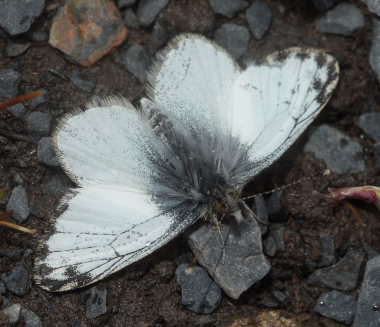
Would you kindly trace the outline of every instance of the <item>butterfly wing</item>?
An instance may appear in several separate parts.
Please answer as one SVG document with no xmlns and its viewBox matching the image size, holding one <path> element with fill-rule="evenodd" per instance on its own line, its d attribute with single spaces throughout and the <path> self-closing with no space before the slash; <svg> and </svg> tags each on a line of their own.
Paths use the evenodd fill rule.
<svg viewBox="0 0 380 327">
<path fill-rule="evenodd" d="M 238 136 L 243 143 L 250 144 L 250 158 L 255 164 L 251 175 L 256 175 L 263 169 L 267 167 L 277 159 L 298 137 L 313 120 L 328 101 L 338 81 L 339 69 L 337 61 L 330 55 L 320 50 L 310 49 L 291 48 L 272 55 L 261 65 L 252 65 L 239 75 L 234 84 L 234 107 L 239 108 L 239 115 L 233 115 L 229 118 L 232 123 L 231 129 L 233 134 Z"/>
</svg>

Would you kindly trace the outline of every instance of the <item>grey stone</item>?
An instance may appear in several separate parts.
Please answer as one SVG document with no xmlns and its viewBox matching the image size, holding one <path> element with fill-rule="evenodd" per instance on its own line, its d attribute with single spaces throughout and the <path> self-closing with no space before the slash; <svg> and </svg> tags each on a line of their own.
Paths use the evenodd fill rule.
<svg viewBox="0 0 380 327">
<path fill-rule="evenodd" d="M 250 6 L 246 12 L 246 19 L 250 29 L 254 37 L 259 40 L 262 39 L 269 29 L 270 25 L 272 21 L 272 13 L 270 7 L 266 3 L 261 1 L 257 1 L 251 6 Z"/>
<path fill-rule="evenodd" d="M 330 234 L 324 233 L 319 235 L 319 239 L 321 248 L 322 256 L 322 257 L 318 265 L 320 267 L 324 267 L 329 266 L 335 263 L 336 261 L 335 254 L 335 250 L 334 239 Z"/>
<path fill-rule="evenodd" d="M 276 243 L 276 251 L 280 251 L 281 252 L 285 251 L 285 229 L 284 224 L 276 223 L 274 223 L 270 225 L 270 233 L 273 237 Z"/>
<path fill-rule="evenodd" d="M 21 314 L 24 320 L 25 326 L 26 327 L 43 327 L 42 322 L 38 315 L 36 314 L 32 311 L 28 309 L 24 308 L 21 309 Z"/>
<path fill-rule="evenodd" d="M 169 0 L 141 0 L 138 7 L 137 12 L 137 16 L 139 21 L 142 26 L 147 26 L 153 23 L 156 17 L 160 12 L 160 11 L 166 7 L 169 2 Z"/>
<path fill-rule="evenodd" d="M 54 196 L 58 198 L 59 198 L 66 194 L 72 186 L 71 182 L 66 175 L 62 174 L 58 174 L 53 176 L 51 180 L 43 184 L 42 187 L 45 194 L 53 195 Z"/>
<path fill-rule="evenodd" d="M 233 18 L 237 12 L 243 10 L 248 7 L 249 3 L 247 1 L 243 0 L 209 0 L 209 2 L 212 8 L 215 13 L 223 15 L 229 18 Z"/>
<path fill-rule="evenodd" d="M 356 313 L 354 322 L 353 327 L 379 327 L 380 321 L 380 296 L 379 298 L 380 290 L 380 255 L 368 261 L 366 267 L 364 278 L 360 289 L 358 301 L 356 309 Z"/>
<path fill-rule="evenodd" d="M 30 114 L 26 116 L 27 129 L 28 133 L 35 135 L 41 135 L 39 136 L 47 135 L 50 133 L 52 121 L 52 117 L 50 114 L 38 111 L 35 111 L 30 113 Z"/>
<path fill-rule="evenodd" d="M 331 8 L 339 2 L 342 0 L 312 0 L 313 4 L 316 9 L 320 11 L 324 11 L 329 9 Z"/>
<path fill-rule="evenodd" d="M 317 30 L 322 33 L 328 33 L 341 35 L 348 36 L 352 35 L 363 27 L 364 27 L 365 23 L 364 17 L 360 10 L 355 6 L 351 4 L 345 3 L 340 3 L 321 18 L 317 21 L 316 26 Z"/>
<path fill-rule="evenodd" d="M 107 291 L 104 285 L 98 285 L 93 287 L 89 290 L 89 296 L 86 302 L 86 317 L 89 319 L 93 319 L 98 317 L 106 313 L 107 311 L 107 307 L 106 303 L 107 297 Z"/>
<path fill-rule="evenodd" d="M 9 57 L 16 57 L 24 53 L 31 45 L 31 43 L 27 42 L 23 43 L 8 43 L 6 47 L 6 56 Z"/>
<path fill-rule="evenodd" d="M 367 256 L 368 261 L 369 260 L 380 255 L 377 251 L 372 248 L 367 242 L 363 242 L 363 247 L 366 252 Z"/>
<path fill-rule="evenodd" d="M 8 113 L 9 112 L 14 116 L 18 118 L 24 115 L 26 111 L 26 110 L 25 106 L 21 103 L 19 103 L 17 104 L 7 108 Z"/>
<path fill-rule="evenodd" d="M 29 39 L 34 42 L 43 42 L 48 41 L 49 36 L 47 32 L 43 31 L 29 31 L 26 35 L 28 38 Z"/>
<path fill-rule="evenodd" d="M 0 294 L 3 295 L 7 293 L 7 290 L 3 281 L 1 279 L 0 282 Z"/>
<path fill-rule="evenodd" d="M 26 103 L 29 108 L 33 109 L 44 103 L 48 102 L 49 100 L 48 91 L 45 89 L 40 89 L 35 91 L 41 91 L 42 93 L 41 95 L 27 102 Z"/>
<path fill-rule="evenodd" d="M 275 256 L 277 248 L 276 247 L 276 242 L 273 236 L 269 235 L 264 239 L 263 243 L 264 253 L 268 256 L 272 257 Z"/>
<path fill-rule="evenodd" d="M 331 291 L 321 296 L 315 308 L 315 312 L 316 312 L 323 316 L 344 324 L 349 325 L 352 323 L 355 315 L 357 301 L 356 301 L 355 297 L 336 291 Z"/>
<path fill-rule="evenodd" d="M 271 291 L 271 293 L 276 299 L 278 301 L 283 304 L 285 304 L 287 301 L 289 297 L 286 293 L 278 290 L 276 290 L 275 289 Z"/>
<path fill-rule="evenodd" d="M 206 269 L 213 279 L 223 290 L 230 297 L 236 299 L 256 282 L 262 279 L 270 271 L 270 264 L 262 252 L 261 232 L 256 219 L 246 219 L 237 225 L 229 225 L 221 224 L 219 230 L 213 225 L 209 224 L 203 224 L 188 236 L 188 242 L 198 262 Z"/>
<path fill-rule="evenodd" d="M 28 217 L 30 213 L 29 207 L 28 204 L 28 198 L 27 193 L 24 187 L 20 185 L 13 189 L 6 208 L 7 211 L 13 210 L 14 212 L 13 216 L 17 221 L 21 222 L 25 221 Z"/>
<path fill-rule="evenodd" d="M 364 251 L 358 250 L 350 249 L 344 257 L 339 261 L 335 264 L 329 267 L 322 268 L 315 271 L 309 276 L 307 282 L 309 285 L 313 285 L 322 287 L 326 287 L 334 289 L 341 291 L 350 291 L 356 288 L 359 277 L 361 267 L 365 257 Z"/>
<path fill-rule="evenodd" d="M 313 153 L 317 158 L 323 160 L 328 169 L 338 174 L 345 174 L 365 171 L 366 167 L 363 159 L 364 155 L 362 146 L 357 142 L 336 129 L 326 125 L 320 125 L 314 132 L 310 138 L 304 149 L 304 151 Z"/>
<path fill-rule="evenodd" d="M 2 313 L 6 315 L 9 321 L 9 323 L 13 325 L 18 323 L 20 319 L 21 305 L 19 304 L 14 304 L 0 311 Z"/>
<path fill-rule="evenodd" d="M 252 211 L 253 211 L 260 227 L 261 232 L 263 235 L 267 232 L 268 226 L 268 220 L 269 218 L 265 200 L 263 196 L 262 195 L 258 195 L 254 197 L 254 202 L 252 206 Z"/>
<path fill-rule="evenodd" d="M 95 84 L 91 81 L 83 74 L 80 72 L 78 68 L 74 68 L 71 73 L 70 79 L 73 84 L 80 89 L 87 92 L 91 93 L 95 87 Z"/>
<path fill-rule="evenodd" d="M 42 138 L 41 138 L 38 144 L 37 151 L 37 156 L 40 163 L 43 164 L 53 167 L 59 167 L 60 165 L 54 150 L 53 142 L 51 137 L 44 137 Z"/>
<path fill-rule="evenodd" d="M 380 142 L 380 113 L 375 112 L 372 112 L 363 114 L 359 117 L 359 121 L 358 123 L 360 127 L 372 140 L 376 142 Z"/>
<path fill-rule="evenodd" d="M 280 215 L 282 212 L 281 199 L 283 195 L 283 190 L 278 190 L 280 191 L 276 191 L 271 194 L 267 201 L 267 206 L 268 214 L 269 216 L 273 216 Z"/>
<path fill-rule="evenodd" d="M 278 308 L 279 306 L 278 302 L 272 299 L 267 296 L 262 299 L 261 299 L 257 302 L 257 306 L 263 308 L 272 308 L 270 309 Z"/>
<path fill-rule="evenodd" d="M 135 3 L 136 0 L 118 0 L 117 3 L 118 8 L 123 8 L 131 6 Z"/>
<path fill-rule="evenodd" d="M 163 46 L 165 44 L 166 44 L 169 38 L 169 34 L 167 29 L 164 25 L 159 22 L 156 22 L 153 27 L 149 43 L 149 51 L 151 54 L 155 54 L 157 50 Z"/>
<path fill-rule="evenodd" d="M 137 17 L 132 9 L 129 9 L 125 11 L 123 15 L 124 22 L 126 26 L 133 29 L 137 29 L 140 27 L 139 22 Z"/>
<path fill-rule="evenodd" d="M 133 44 L 127 51 L 125 59 L 124 64 L 128 71 L 134 75 L 141 83 L 145 83 L 147 75 L 147 71 L 149 67 L 151 62 L 151 58 L 148 53 L 144 47 L 138 44 Z"/>
<path fill-rule="evenodd" d="M 37 17 L 41 14 L 44 8 L 45 4 L 45 0 L 0 0 L 1 15 L 0 20 L 0 27 L 11 35 L 17 35 L 28 31 L 35 19 Z"/>
<path fill-rule="evenodd" d="M 380 16 L 380 1 L 378 0 L 362 0 L 367 6 L 369 10 L 370 11 L 375 14 L 375 15 Z"/>
<path fill-rule="evenodd" d="M 248 44 L 250 36 L 247 28 L 243 26 L 229 23 L 224 23 L 215 33 L 215 40 L 218 44 L 224 48 L 231 54 L 233 58 L 238 59 L 247 51 Z"/>
<path fill-rule="evenodd" d="M 0 101 L 3 101 L 17 96 L 19 84 L 21 80 L 21 75 L 19 72 L 12 70 L 7 69 L 3 69 L 1 70 L 0 71 Z"/>
<path fill-rule="evenodd" d="M 13 268 L 9 274 L 4 276 L 2 274 L 2 279 L 6 286 L 8 290 L 9 291 L 19 296 L 22 296 L 26 294 L 28 290 L 29 286 L 29 273 L 27 267 L 23 264 L 19 264 Z"/>
<path fill-rule="evenodd" d="M 219 307 L 221 300 L 221 290 L 213 280 L 209 276 L 203 268 L 185 263 L 176 268 L 176 279 L 182 290 L 182 304 L 188 309 L 193 312 L 206 314 L 212 312 Z"/>
</svg>

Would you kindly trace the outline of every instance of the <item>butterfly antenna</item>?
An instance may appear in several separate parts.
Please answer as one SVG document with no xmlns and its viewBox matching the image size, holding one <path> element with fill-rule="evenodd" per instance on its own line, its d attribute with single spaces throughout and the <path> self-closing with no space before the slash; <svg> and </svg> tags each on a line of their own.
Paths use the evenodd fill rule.
<svg viewBox="0 0 380 327">
<path fill-rule="evenodd" d="M 259 193 L 246 197 L 242 198 L 242 200 L 246 200 L 254 198 L 259 195 L 267 195 L 293 186 L 316 178 L 329 175 L 332 172 L 328 169 L 321 171 L 316 173 L 312 175 L 284 185 L 280 187 L 273 189 L 269 191 Z"/>
</svg>

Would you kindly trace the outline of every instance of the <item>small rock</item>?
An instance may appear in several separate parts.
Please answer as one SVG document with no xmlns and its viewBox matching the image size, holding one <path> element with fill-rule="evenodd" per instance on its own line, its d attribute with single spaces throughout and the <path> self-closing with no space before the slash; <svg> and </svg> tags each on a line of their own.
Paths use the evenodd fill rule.
<svg viewBox="0 0 380 327">
<path fill-rule="evenodd" d="M 254 197 L 254 202 L 252 206 L 252 210 L 255 214 L 256 215 L 255 219 L 257 219 L 262 235 L 263 235 L 267 232 L 268 226 L 268 220 L 269 218 L 265 200 L 263 196 L 262 195 L 258 195 Z"/>
<path fill-rule="evenodd" d="M 137 16 L 139 21 L 142 26 L 148 26 L 153 23 L 153 22 L 158 14 L 159 14 L 161 10 L 165 8 L 169 2 L 169 0 L 141 0 L 138 7 L 137 12 Z"/>
<path fill-rule="evenodd" d="M 314 6 L 317 10 L 321 11 L 325 11 L 331 8 L 339 2 L 342 0 L 312 0 Z"/>
<path fill-rule="evenodd" d="M 0 294 L 3 295 L 7 293 L 7 290 L 3 281 L 1 279 L 0 282 Z"/>
<path fill-rule="evenodd" d="M 364 154 L 362 146 L 357 142 L 336 129 L 326 125 L 320 125 L 314 132 L 310 138 L 309 142 L 305 146 L 304 151 L 313 153 L 318 158 L 324 161 L 328 169 L 338 174 L 345 174 L 365 171 L 365 164 L 363 158 Z"/>
<path fill-rule="evenodd" d="M 8 290 L 16 295 L 21 296 L 25 295 L 27 293 L 29 286 L 29 273 L 27 267 L 23 264 L 18 264 L 20 265 L 15 266 L 8 275 L 2 275 L 2 279 L 6 286 Z"/>
<path fill-rule="evenodd" d="M 379 298 L 380 290 L 380 255 L 368 261 L 366 267 L 364 278 L 361 287 L 360 291 L 357 305 L 356 310 L 356 314 L 354 322 L 353 327 L 378 327 L 380 319 L 380 296 Z"/>
<path fill-rule="evenodd" d="M 380 61 L 377 59 L 380 58 L 380 18 L 378 17 L 374 17 L 373 20 L 373 33 L 372 42 L 369 61 L 372 69 L 375 73 L 378 80 L 379 82 L 380 80 Z M 1 77 L 0 80 L 1 82 Z"/>
<path fill-rule="evenodd" d="M 10 306 L 0 311 L 0 312 L 4 314 L 8 317 L 9 321 L 9 323 L 13 325 L 18 323 L 20 319 L 21 305 L 19 304 L 14 304 Z"/>
<path fill-rule="evenodd" d="M 28 31 L 35 19 L 37 17 L 41 14 L 44 8 L 45 4 L 45 0 L 0 0 L 1 15 L 0 22 L 0 27 L 11 35 L 17 35 Z"/>
<path fill-rule="evenodd" d="M 133 29 L 137 29 L 140 27 L 139 22 L 137 17 L 132 9 L 129 9 L 125 11 L 123 15 L 124 22 L 126 26 Z"/>
<path fill-rule="evenodd" d="M 50 133 L 52 121 L 52 116 L 49 114 L 43 112 L 37 111 L 35 111 L 26 116 L 27 129 L 28 133 L 35 135 L 47 135 Z"/>
<path fill-rule="evenodd" d="M 141 83 L 145 83 L 147 75 L 147 71 L 149 67 L 151 62 L 151 58 L 148 53 L 144 47 L 138 44 L 133 44 L 127 51 L 125 58 L 124 64 L 128 71 L 134 75 Z"/>
<path fill-rule="evenodd" d="M 25 326 L 26 327 L 41 327 L 43 326 L 41 320 L 37 314 L 30 310 L 25 308 L 22 308 L 21 310 L 21 314 L 24 320 Z"/>
<path fill-rule="evenodd" d="M 123 8 L 131 6 L 135 3 L 136 0 L 118 0 L 117 3 L 118 8 Z"/>
<path fill-rule="evenodd" d="M 283 222 L 287 220 L 287 218 L 283 211 L 283 209 L 281 205 L 281 201 L 283 194 L 283 190 L 281 190 L 273 192 L 267 200 L 267 206 L 268 214 L 271 219 L 271 221 Z"/>
<path fill-rule="evenodd" d="M 42 138 L 41 138 L 38 144 L 37 151 L 37 156 L 40 163 L 43 164 L 53 167 L 59 167 L 60 165 L 54 150 L 53 142 L 51 137 L 44 137 Z"/>
<path fill-rule="evenodd" d="M 246 19 L 248 23 L 250 29 L 254 37 L 259 40 L 262 39 L 267 32 L 270 26 L 272 19 L 272 13 L 270 7 L 266 3 L 261 1 L 256 1 L 246 12 Z"/>
<path fill-rule="evenodd" d="M 27 193 L 24 187 L 20 185 L 13 189 L 9 200 L 6 209 L 8 211 L 13 210 L 14 212 L 13 216 L 17 221 L 21 222 L 25 221 L 28 217 L 30 213 L 29 207 L 28 204 L 28 198 Z"/>
<path fill-rule="evenodd" d="M 7 108 L 8 113 L 9 112 L 14 116 L 18 118 L 24 115 L 26 111 L 26 110 L 25 106 L 21 103 L 19 103 L 17 104 Z"/>
<path fill-rule="evenodd" d="M 344 257 L 334 265 L 316 270 L 309 276 L 307 282 L 309 285 L 313 285 L 322 287 L 326 287 L 334 289 L 341 291 L 350 291 L 356 288 L 360 272 L 361 267 L 365 257 L 365 254 L 361 251 L 350 249 Z"/>
<path fill-rule="evenodd" d="M 341 35 L 346 36 L 351 36 L 365 25 L 364 17 L 360 10 L 355 6 L 351 4 L 345 3 L 341 3 L 328 12 L 321 18 L 317 21 L 316 26 L 317 30 L 322 33 L 328 33 Z"/>
<path fill-rule="evenodd" d="M 336 291 L 333 291 L 326 293 L 319 299 L 318 303 L 315 308 L 316 312 L 325 317 L 332 319 L 336 321 L 347 325 L 351 325 L 355 315 L 357 301 L 356 301 L 355 297 Z"/>
<path fill-rule="evenodd" d="M 335 254 L 335 250 L 334 239 L 330 234 L 322 233 L 324 234 L 320 234 L 319 239 L 321 248 L 322 256 L 318 266 L 320 267 L 324 267 L 329 266 L 335 263 L 336 261 Z"/>
<path fill-rule="evenodd" d="M 182 304 L 188 309 L 197 313 L 210 313 L 219 307 L 221 299 L 221 291 L 220 289 L 203 268 L 187 264 L 183 264 L 176 269 L 176 281 L 180 284 L 182 291 Z"/>
<path fill-rule="evenodd" d="M 366 113 L 361 115 L 359 118 L 359 125 L 364 132 L 374 141 L 376 142 L 380 142 L 380 113 L 374 112 L 369 112 L 371 113 Z"/>
<path fill-rule="evenodd" d="M 56 174 L 58 175 L 54 175 L 52 179 L 42 185 L 43 190 L 45 194 L 48 194 L 53 196 L 59 198 L 66 194 L 72 186 L 71 182 L 66 175 L 62 174 Z"/>
<path fill-rule="evenodd" d="M 289 297 L 287 294 L 281 291 L 277 290 L 272 290 L 271 293 L 274 297 L 277 300 L 281 303 L 284 304 L 286 303 Z"/>
<path fill-rule="evenodd" d="M 34 42 L 44 42 L 48 40 L 49 36 L 45 31 L 29 31 L 26 35 L 28 38 L 29 39 Z"/>
<path fill-rule="evenodd" d="M 3 101 L 17 96 L 19 84 L 21 80 L 21 75 L 19 72 L 12 70 L 7 69 L 3 69 L 1 70 L 0 71 L 0 101 Z"/>
<path fill-rule="evenodd" d="M 27 42 L 23 43 L 8 43 L 6 49 L 6 56 L 9 57 L 16 57 L 24 53 L 31 45 L 31 43 Z"/>
<path fill-rule="evenodd" d="M 215 41 L 229 52 L 233 58 L 238 59 L 246 52 L 250 36 L 247 28 L 243 26 L 229 23 L 224 23 L 215 33 Z"/>
<path fill-rule="evenodd" d="M 156 22 L 153 27 L 149 43 L 149 51 L 151 54 L 155 54 L 159 48 L 160 48 L 165 44 L 166 44 L 169 38 L 169 34 L 167 28 L 162 24 L 158 22 Z"/>
<path fill-rule="evenodd" d="M 128 31 L 125 27 L 119 11 L 113 2 L 108 0 L 68 0 L 55 16 L 50 31 L 49 44 L 63 52 L 67 55 L 74 61 L 79 63 L 84 66 L 90 66 L 96 62 L 115 48 L 124 42 L 128 35 Z"/>
<path fill-rule="evenodd" d="M 362 0 L 367 6 L 369 10 L 370 11 L 375 14 L 375 15 L 380 16 L 380 2 L 377 0 Z"/>
<path fill-rule="evenodd" d="M 42 94 L 35 98 L 26 102 L 26 104 L 30 109 L 34 109 L 38 107 L 40 105 L 49 101 L 49 97 L 48 92 L 46 89 L 40 88 L 42 89 L 35 90 L 42 92 Z"/>
<path fill-rule="evenodd" d="M 246 219 L 238 225 L 233 226 L 222 224 L 218 232 L 212 224 L 203 224 L 188 236 L 188 242 L 198 262 L 206 269 L 213 279 L 224 291 L 230 297 L 236 299 L 245 291 L 255 283 L 263 278 L 270 270 L 270 264 L 262 252 L 261 233 L 256 219 Z"/>
<path fill-rule="evenodd" d="M 89 296 L 86 302 L 86 317 L 89 319 L 93 319 L 98 317 L 106 313 L 107 311 L 106 301 L 107 295 L 107 291 L 104 285 L 98 285 L 93 287 L 89 290 Z"/>
<path fill-rule="evenodd" d="M 263 242 L 264 253 L 268 256 L 270 257 L 274 257 L 276 253 L 277 248 L 276 247 L 276 242 L 272 235 L 270 235 L 266 237 Z"/>
<path fill-rule="evenodd" d="M 257 306 L 263 308 L 278 308 L 279 306 L 278 302 L 274 300 L 273 299 L 268 297 L 263 297 L 265 298 L 261 299 L 257 302 Z"/>
<path fill-rule="evenodd" d="M 363 243 L 363 247 L 366 252 L 367 256 L 368 261 L 369 260 L 380 255 L 377 251 L 372 248 L 368 243 L 364 242 Z"/>
<path fill-rule="evenodd" d="M 74 68 L 71 74 L 70 80 L 75 86 L 84 91 L 91 93 L 95 87 L 95 84 L 91 81 L 78 70 L 80 69 Z"/>
<path fill-rule="evenodd" d="M 276 223 L 274 223 L 270 225 L 270 233 L 273 237 L 275 241 L 276 245 L 276 250 L 281 252 L 285 251 L 286 247 L 285 246 L 285 229 L 284 224 Z"/>
<path fill-rule="evenodd" d="M 247 1 L 243 0 L 209 0 L 209 2 L 214 12 L 225 16 L 228 18 L 233 18 L 237 12 L 243 10 L 248 7 L 249 3 Z"/>
</svg>

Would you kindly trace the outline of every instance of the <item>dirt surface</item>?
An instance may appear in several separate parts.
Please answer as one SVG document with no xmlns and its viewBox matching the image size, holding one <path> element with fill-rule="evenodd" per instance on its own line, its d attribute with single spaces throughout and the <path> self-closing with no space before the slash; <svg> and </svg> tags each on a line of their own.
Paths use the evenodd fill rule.
<svg viewBox="0 0 380 327">
<path fill-rule="evenodd" d="M 342 257 L 349 247 L 360 248 L 363 240 L 380 252 L 380 222 L 375 207 L 358 202 L 352 202 L 366 226 L 362 225 L 345 205 L 329 203 L 319 196 L 329 187 L 352 186 L 367 184 L 378 185 L 378 173 L 372 143 L 362 133 L 357 124 L 358 116 L 367 111 L 379 111 L 379 85 L 370 68 L 368 58 L 371 41 L 371 16 L 359 0 L 355 2 L 365 15 L 366 25 L 359 33 L 351 37 L 318 34 L 315 29 L 315 20 L 319 14 L 305 1 L 268 1 L 274 15 L 269 34 L 260 41 L 250 40 L 249 48 L 243 59 L 258 59 L 276 50 L 294 46 L 310 46 L 326 49 L 339 59 L 341 69 L 340 82 L 327 107 L 308 130 L 280 161 L 247 187 L 246 193 L 263 191 L 309 176 L 325 166 L 311 155 L 302 153 L 302 147 L 315 126 L 325 122 L 354 138 L 366 149 L 367 172 L 348 176 L 334 175 L 296 185 L 286 190 L 282 203 L 286 219 L 285 232 L 286 250 L 269 259 L 273 269 L 266 278 L 235 301 L 224 295 L 220 308 L 208 316 L 211 326 L 254 326 L 260 312 L 267 310 L 256 305 L 262 298 L 273 298 L 269 291 L 273 284 L 283 283 L 290 295 L 285 304 L 280 305 L 284 315 L 298 321 L 299 326 L 344 326 L 313 313 L 313 309 L 319 296 L 325 289 L 306 286 L 306 278 L 314 269 L 321 256 L 319 238 L 320 232 L 328 232 L 334 236 L 338 259 Z M 46 326 L 182 326 L 203 325 L 205 317 L 186 310 L 181 303 L 181 290 L 174 277 L 175 268 L 185 255 L 190 261 L 194 260 L 183 235 L 146 259 L 100 282 L 107 288 L 107 314 L 92 320 L 85 318 L 85 307 L 88 288 L 61 294 L 48 293 L 37 286 L 30 275 L 30 290 L 26 296 L 18 297 L 10 293 L 6 295 L 11 303 L 19 303 L 36 313 Z M 51 68 L 68 77 L 74 66 L 63 54 L 49 46 L 47 42 L 33 44 L 26 54 L 13 58 L 5 58 L 6 37 L 0 38 L 0 68 L 14 69 L 23 74 L 19 94 L 44 87 L 48 92 L 51 101 L 38 107 L 39 111 L 49 112 L 56 119 L 76 106 L 84 104 L 94 95 L 101 96 L 118 93 L 133 101 L 141 97 L 144 88 L 125 68 L 122 62 L 128 46 L 134 43 L 148 44 L 151 28 L 132 31 L 126 43 L 92 67 L 81 70 L 97 85 L 92 94 L 81 91 L 70 82 L 51 73 Z M 39 230 L 34 236 L 0 228 L 0 245 L 2 252 L 23 253 L 27 249 L 32 249 L 33 253 L 22 259 L 32 272 L 35 252 L 42 235 L 52 222 L 48 218 L 54 212 L 59 199 L 46 191 L 44 184 L 60 171 L 39 165 L 36 154 L 37 144 L 8 138 L 7 144 L 0 149 L 0 162 L 5 168 L 5 174 L 0 176 L 0 187 L 11 189 L 16 186 L 15 175 L 21 176 L 28 193 L 30 207 L 42 217 L 31 215 L 24 225 Z M 214 15 L 206 0 L 172 0 L 156 19 L 169 25 L 171 36 L 184 32 L 198 32 L 212 38 L 215 30 L 225 21 L 246 25 L 243 13 L 231 20 Z M 0 114 L 0 130 L 26 135 L 25 116 L 16 118 L 6 111 Z M 51 24 L 51 14 L 45 11 L 32 28 L 48 32 Z M 0 254 L 1 274 L 9 271 L 21 260 Z M 5 202 L 0 207 L 0 212 L 5 212 Z M 281 14 L 280 5 L 287 10 Z"/>
</svg>

